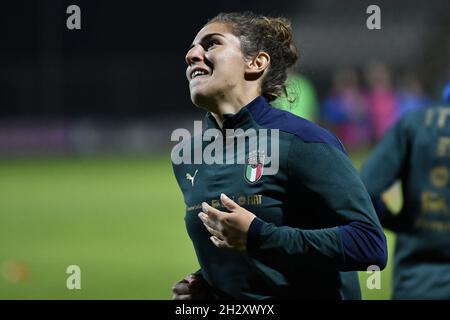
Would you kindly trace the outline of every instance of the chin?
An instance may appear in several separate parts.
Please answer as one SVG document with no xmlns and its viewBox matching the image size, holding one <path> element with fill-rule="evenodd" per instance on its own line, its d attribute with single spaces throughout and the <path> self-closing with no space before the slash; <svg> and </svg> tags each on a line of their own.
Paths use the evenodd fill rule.
<svg viewBox="0 0 450 320">
<path fill-rule="evenodd" d="M 191 100 L 194 105 L 200 108 L 204 109 L 208 111 L 211 111 L 209 106 L 211 105 L 211 99 L 210 97 L 203 94 L 192 92 L 191 93 Z"/>
</svg>

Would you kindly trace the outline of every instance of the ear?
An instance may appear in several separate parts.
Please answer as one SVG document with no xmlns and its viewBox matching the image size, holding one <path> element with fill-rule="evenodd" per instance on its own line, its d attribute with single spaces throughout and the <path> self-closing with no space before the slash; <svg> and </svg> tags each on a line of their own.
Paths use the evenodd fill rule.
<svg viewBox="0 0 450 320">
<path fill-rule="evenodd" d="M 245 73 L 250 76 L 258 76 L 262 75 L 265 70 L 269 67 L 270 62 L 270 58 L 269 54 L 263 51 L 258 53 L 255 57 L 248 61 L 246 65 Z"/>
</svg>

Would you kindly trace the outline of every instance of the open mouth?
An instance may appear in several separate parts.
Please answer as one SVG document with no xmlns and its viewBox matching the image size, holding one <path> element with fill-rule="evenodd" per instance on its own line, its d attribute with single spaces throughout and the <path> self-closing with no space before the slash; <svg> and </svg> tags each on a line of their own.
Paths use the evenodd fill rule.
<svg viewBox="0 0 450 320">
<path fill-rule="evenodd" d="M 196 78 L 199 77 L 206 76 L 210 74 L 206 69 L 200 68 L 194 68 L 191 72 L 190 76 L 191 80 Z"/>
</svg>

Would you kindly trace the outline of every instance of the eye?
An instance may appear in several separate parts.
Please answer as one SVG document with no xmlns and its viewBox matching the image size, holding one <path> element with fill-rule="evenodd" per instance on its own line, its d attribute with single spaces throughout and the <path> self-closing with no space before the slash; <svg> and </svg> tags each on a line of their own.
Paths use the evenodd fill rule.
<svg viewBox="0 0 450 320">
<path fill-rule="evenodd" d="M 208 40 L 205 44 L 205 49 L 208 50 L 215 47 L 215 46 L 220 44 L 221 43 L 217 40 L 215 39 L 212 39 Z"/>
</svg>

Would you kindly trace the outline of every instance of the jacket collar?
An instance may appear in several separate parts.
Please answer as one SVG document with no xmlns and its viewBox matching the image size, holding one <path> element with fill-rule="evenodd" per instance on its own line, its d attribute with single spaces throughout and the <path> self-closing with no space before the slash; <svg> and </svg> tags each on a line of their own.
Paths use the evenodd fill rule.
<svg viewBox="0 0 450 320">
<path fill-rule="evenodd" d="M 263 96 L 259 96 L 248 104 L 240 109 L 237 113 L 233 114 L 224 114 L 224 119 L 222 131 L 229 129 L 235 129 L 240 128 L 244 130 L 257 126 L 254 120 L 254 115 L 259 114 L 268 104 L 267 100 Z M 220 129 L 219 125 L 218 125 L 216 120 L 212 114 L 208 112 L 205 117 L 205 130 L 211 128 Z"/>
</svg>

